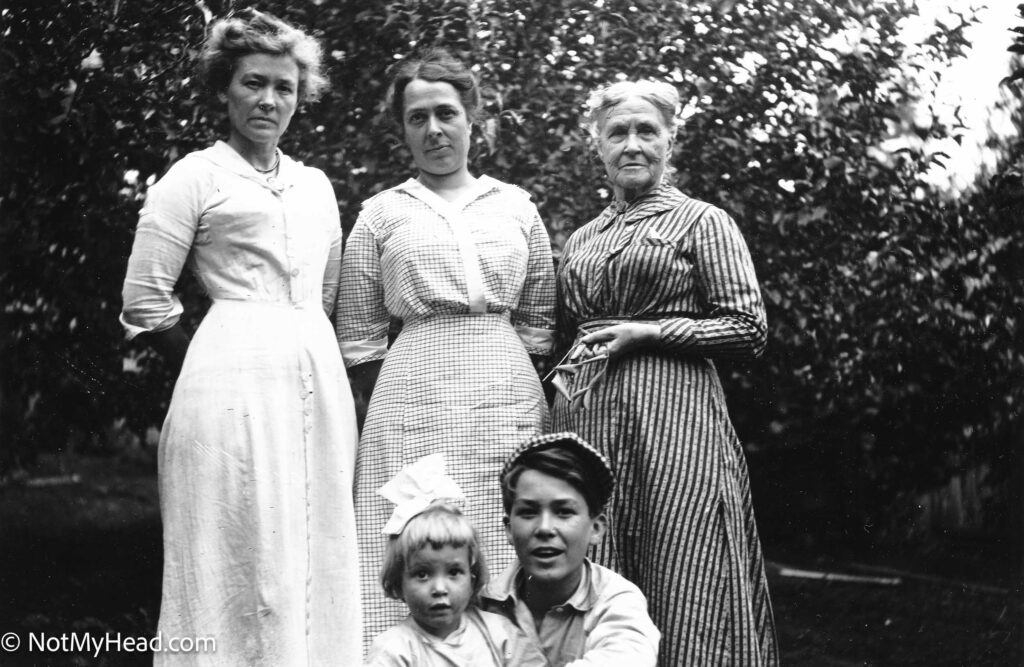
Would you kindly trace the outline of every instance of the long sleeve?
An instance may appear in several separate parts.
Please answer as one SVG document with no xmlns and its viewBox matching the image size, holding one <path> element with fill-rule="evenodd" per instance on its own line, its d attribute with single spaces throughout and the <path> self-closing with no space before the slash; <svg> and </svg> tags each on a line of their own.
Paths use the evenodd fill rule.
<svg viewBox="0 0 1024 667">
<path fill-rule="evenodd" d="M 632 667 L 656 667 L 660 633 L 648 616 L 646 600 L 640 591 L 626 589 L 604 597 L 587 616 L 586 623 L 588 629 L 584 654 L 578 659 L 567 663 L 566 667 L 619 667 L 625 665 Z"/>
<path fill-rule="evenodd" d="M 333 227 L 328 257 L 323 278 L 322 297 L 322 302 L 325 313 L 330 315 L 336 307 L 341 267 L 342 247 L 342 236 L 339 215 L 334 194 L 328 180 L 327 186 L 331 204 L 329 208 L 328 219 Z"/>
<path fill-rule="evenodd" d="M 762 353 L 766 344 L 767 327 L 764 306 L 748 248 L 735 222 L 720 209 L 710 209 L 697 223 L 694 229 L 694 268 L 698 289 L 706 310 L 706 317 L 695 319 L 684 317 L 660 319 L 662 348 L 680 352 L 697 353 L 706 357 L 731 358 L 754 358 Z"/>
<path fill-rule="evenodd" d="M 539 214 L 535 214 L 529 237 L 529 256 L 526 276 L 519 302 L 511 314 L 511 320 L 529 353 L 540 355 L 551 355 L 554 342 L 555 310 L 555 280 L 550 238 Z"/>
<path fill-rule="evenodd" d="M 382 359 L 386 356 L 389 315 L 385 304 L 381 265 L 381 249 L 378 244 L 371 221 L 372 214 L 364 208 L 350 234 L 342 257 L 340 279 L 335 312 L 336 332 L 341 352 L 347 367 Z"/>
<path fill-rule="evenodd" d="M 188 168 L 177 163 L 161 181 L 151 187 L 141 212 L 122 290 L 123 306 L 120 318 L 130 340 L 140 333 L 167 330 L 179 321 L 183 306 L 173 292 L 176 283 L 188 258 L 202 213 L 202 180 L 190 176 Z"/>
<path fill-rule="evenodd" d="M 342 249 L 340 227 L 338 236 L 332 240 L 323 279 L 322 302 L 325 313 L 329 315 L 335 309 L 339 289 Z"/>
<path fill-rule="evenodd" d="M 572 252 L 575 241 L 580 238 L 580 233 L 578 232 L 568 237 L 562 251 L 562 261 L 556 274 L 556 323 L 555 327 L 554 356 L 556 360 L 561 359 L 569 350 L 576 334 L 577 323 L 570 310 L 566 305 L 570 302 L 571 295 L 564 280 L 560 276 L 561 272 L 565 270 L 565 259 Z"/>
</svg>

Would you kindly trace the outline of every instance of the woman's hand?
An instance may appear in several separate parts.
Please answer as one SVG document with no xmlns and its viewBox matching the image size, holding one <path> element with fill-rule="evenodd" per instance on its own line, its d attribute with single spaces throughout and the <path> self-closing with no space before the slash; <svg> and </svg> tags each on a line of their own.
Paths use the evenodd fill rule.
<svg viewBox="0 0 1024 667">
<path fill-rule="evenodd" d="M 138 340 L 149 345 L 163 357 L 175 378 L 179 375 L 190 343 L 190 338 L 179 322 L 164 330 L 139 334 Z"/>
<path fill-rule="evenodd" d="M 610 326 L 582 337 L 579 341 L 586 345 L 577 361 L 604 354 L 608 355 L 609 359 L 614 359 L 630 351 L 643 347 L 654 346 L 660 338 L 660 327 L 657 323 L 628 322 Z"/>
</svg>

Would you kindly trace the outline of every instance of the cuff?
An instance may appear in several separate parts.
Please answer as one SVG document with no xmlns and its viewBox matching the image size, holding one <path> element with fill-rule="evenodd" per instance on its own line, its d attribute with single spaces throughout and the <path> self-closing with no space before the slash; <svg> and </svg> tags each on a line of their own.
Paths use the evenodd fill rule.
<svg viewBox="0 0 1024 667">
<path fill-rule="evenodd" d="M 515 329 L 522 341 L 528 353 L 532 354 L 545 356 L 550 355 L 554 344 L 554 333 L 552 330 L 536 328 L 516 324 Z"/>
<path fill-rule="evenodd" d="M 659 344 L 664 349 L 679 351 L 691 347 L 696 336 L 694 320 L 689 318 L 673 318 L 657 321 L 660 327 Z"/>
<path fill-rule="evenodd" d="M 131 341 L 137 336 L 142 333 L 158 332 L 166 330 L 177 324 L 182 313 L 182 308 L 179 304 L 175 304 L 175 306 L 167 316 L 155 324 L 148 326 L 142 326 L 134 324 L 128 321 L 123 310 L 118 319 L 125 330 L 127 340 Z"/>
<path fill-rule="evenodd" d="M 370 339 L 358 341 L 339 341 L 339 347 L 347 369 L 359 364 L 382 359 L 386 356 L 388 339 L 384 337 L 379 339 Z"/>
</svg>

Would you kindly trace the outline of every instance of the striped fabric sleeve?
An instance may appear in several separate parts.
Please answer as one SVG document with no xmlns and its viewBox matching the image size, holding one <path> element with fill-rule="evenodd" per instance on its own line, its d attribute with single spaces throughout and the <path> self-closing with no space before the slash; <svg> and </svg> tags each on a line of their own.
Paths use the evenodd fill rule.
<svg viewBox="0 0 1024 667">
<path fill-rule="evenodd" d="M 570 349 L 576 333 L 577 322 L 567 306 L 570 302 L 571 294 L 567 293 L 565 280 L 562 276 L 565 266 L 564 260 L 574 251 L 574 246 L 582 237 L 585 232 L 581 229 L 574 232 L 565 241 L 556 275 L 556 302 L 558 306 L 556 310 L 555 341 L 552 356 L 558 360 Z"/>
<path fill-rule="evenodd" d="M 741 359 L 758 357 L 766 347 L 767 329 L 764 305 L 747 245 L 733 219 L 718 208 L 710 208 L 694 227 L 694 268 L 707 316 L 701 319 L 669 318 L 658 321 L 661 328 L 660 343 L 663 348 L 682 352 L 697 353 L 705 357 Z"/>
<path fill-rule="evenodd" d="M 338 342 L 346 367 L 382 359 L 386 356 L 389 318 L 385 303 L 380 261 L 380 250 L 372 222 L 372 213 L 365 208 L 360 214 L 347 241 L 342 257 L 340 278 L 335 311 L 335 325 Z"/>
<path fill-rule="evenodd" d="M 528 352 L 537 355 L 551 355 L 554 341 L 555 313 L 555 280 L 550 238 L 545 226 L 535 208 L 530 204 L 534 208 L 528 241 L 529 255 L 525 280 L 518 304 L 511 313 L 511 321 L 519 332 Z"/>
</svg>

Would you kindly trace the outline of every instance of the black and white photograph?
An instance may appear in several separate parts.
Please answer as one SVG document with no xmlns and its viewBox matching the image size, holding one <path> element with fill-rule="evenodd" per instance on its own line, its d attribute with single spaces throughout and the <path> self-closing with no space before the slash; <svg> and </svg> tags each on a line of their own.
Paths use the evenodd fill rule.
<svg viewBox="0 0 1024 667">
<path fill-rule="evenodd" d="M 1024 660 L 1024 3 L 996 0 L 4 0 L 0 19 L 0 665 L 24 666 L 659 667 L 1014 667 Z"/>
</svg>

